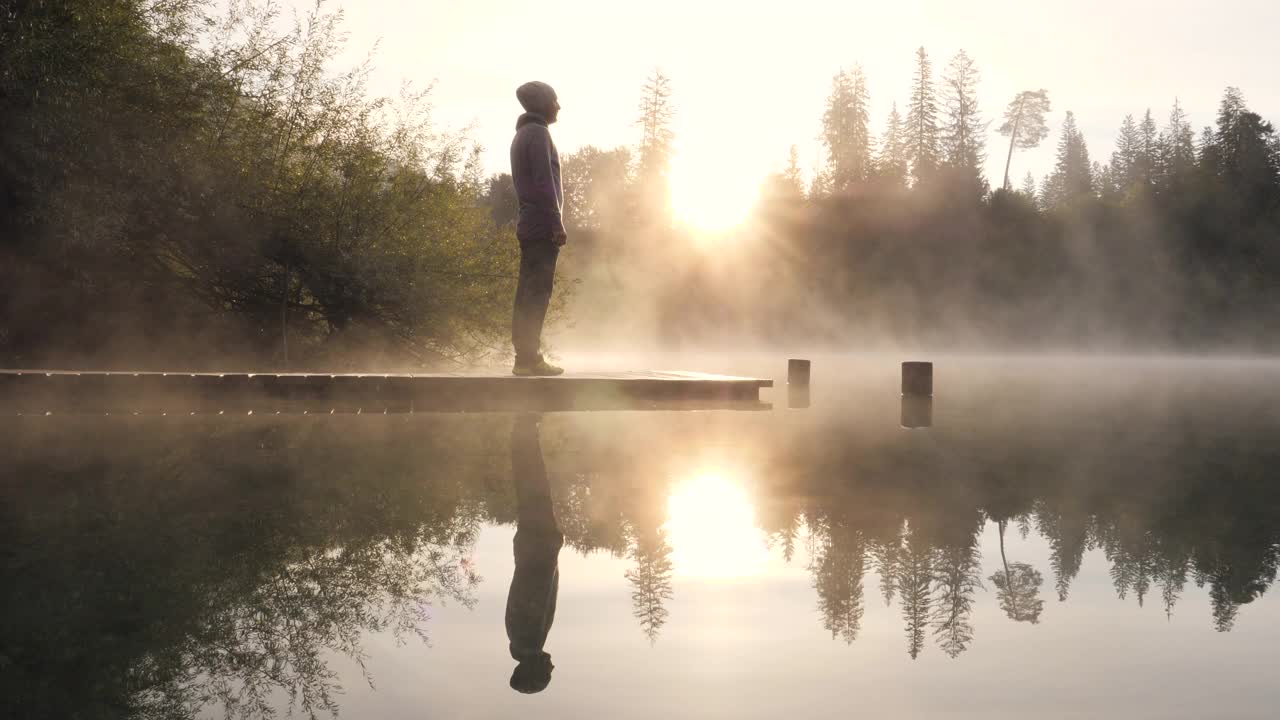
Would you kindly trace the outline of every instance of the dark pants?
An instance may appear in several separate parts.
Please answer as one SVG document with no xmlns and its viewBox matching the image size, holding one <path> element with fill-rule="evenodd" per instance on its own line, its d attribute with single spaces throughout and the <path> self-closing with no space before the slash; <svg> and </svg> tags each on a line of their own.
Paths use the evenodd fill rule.
<svg viewBox="0 0 1280 720">
<path fill-rule="evenodd" d="M 515 298 L 512 331 L 512 339 L 516 355 L 516 364 L 529 364 L 537 362 L 540 357 L 541 335 L 552 292 L 555 269 L 559 248 L 550 239 L 535 241 L 522 241 L 519 278 Z"/>
</svg>

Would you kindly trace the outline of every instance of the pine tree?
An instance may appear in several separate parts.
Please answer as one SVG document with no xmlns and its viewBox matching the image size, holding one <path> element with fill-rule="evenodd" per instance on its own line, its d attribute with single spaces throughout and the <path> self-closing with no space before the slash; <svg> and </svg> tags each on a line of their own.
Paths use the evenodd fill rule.
<svg viewBox="0 0 1280 720">
<path fill-rule="evenodd" d="M 832 89 L 823 118 L 822 140 L 827 152 L 827 169 L 834 192 L 846 191 L 855 184 L 866 180 L 869 175 L 871 166 L 871 152 L 869 130 L 869 96 L 864 75 L 860 67 L 856 67 L 852 72 L 840 71 L 833 78 Z"/>
<path fill-rule="evenodd" d="M 1211 168 L 1222 183 L 1229 196 L 1234 198 L 1239 209 L 1248 215 L 1262 212 L 1276 203 L 1276 198 L 1280 193 L 1280 166 L 1273 150 L 1277 143 L 1274 127 L 1247 107 L 1243 95 L 1238 88 L 1231 87 L 1226 90 L 1219 110 L 1217 128 L 1213 135 L 1211 149 L 1213 164 Z"/>
<path fill-rule="evenodd" d="M 1046 89 L 1036 91 L 1021 91 L 1009 104 L 1004 115 L 1003 123 L 998 130 L 1000 134 L 1009 137 L 1010 141 L 1002 187 L 1006 189 L 1010 188 L 1009 172 L 1014 149 L 1032 149 L 1039 146 L 1049 134 L 1046 118 L 1051 106 Z"/>
<path fill-rule="evenodd" d="M 1037 201 L 1037 185 L 1034 176 L 1029 170 L 1023 180 L 1020 190 L 1021 193 L 1033 202 Z"/>
<path fill-rule="evenodd" d="M 1067 111 L 1064 121 L 1058 146 L 1055 167 L 1043 187 L 1044 200 L 1046 207 L 1060 207 L 1092 194 L 1094 188 L 1091 165 L 1085 141 L 1076 124 L 1072 111 Z"/>
<path fill-rule="evenodd" d="M 938 127 L 938 112 L 936 94 L 932 79 L 931 63 L 924 48 L 920 47 L 916 54 L 916 67 L 911 94 L 910 105 L 906 120 L 907 143 L 913 181 L 917 185 L 933 178 L 939 165 L 940 155 L 940 135 Z"/>
<path fill-rule="evenodd" d="M 982 165 L 985 161 L 985 133 L 987 124 L 982 122 L 977 105 L 977 85 L 980 75 L 972 59 L 962 50 L 951 60 L 944 78 L 944 97 L 946 114 L 942 142 L 945 153 L 944 159 L 947 167 L 954 172 L 957 181 L 970 185 L 974 195 L 985 195 L 986 182 L 983 176 Z"/>
<path fill-rule="evenodd" d="M 638 155 L 638 182 L 649 217 L 668 218 L 669 173 L 674 133 L 671 126 L 674 115 L 670 79 L 656 68 L 643 86 L 637 124 L 641 126 L 642 132 Z"/>
<path fill-rule="evenodd" d="M 1201 131 L 1197 144 L 1197 154 L 1201 171 L 1209 177 L 1214 177 L 1218 174 L 1221 164 L 1220 154 L 1213 129 L 1209 126 L 1204 126 Z"/>
<path fill-rule="evenodd" d="M 798 149 L 796 145 L 792 145 L 789 149 L 788 161 L 787 165 L 782 174 L 782 178 L 787 188 L 799 198 L 804 198 L 804 183 L 801 169 L 799 164 Z"/>
<path fill-rule="evenodd" d="M 894 187 L 905 187 L 909 170 L 909 150 L 903 121 L 895 102 L 886 123 L 886 129 L 880 143 L 880 148 L 876 163 L 876 173 L 881 180 Z"/>
<path fill-rule="evenodd" d="M 1140 149 L 1141 142 L 1138 128 L 1134 121 L 1133 116 L 1130 114 L 1125 116 L 1118 133 L 1115 150 L 1112 155 L 1110 166 L 1111 174 L 1111 180 L 1123 191 L 1138 183 L 1138 172 Z"/>
<path fill-rule="evenodd" d="M 797 146 L 791 145 L 789 152 L 787 164 L 781 172 L 771 173 L 763 183 L 760 194 L 760 209 L 767 207 L 774 211 L 782 211 L 789 214 L 795 212 L 797 206 L 805 201 L 805 186 L 800 166 Z"/>
<path fill-rule="evenodd" d="M 1217 147 L 1224 169 L 1239 165 L 1241 152 L 1240 133 L 1240 121 L 1247 109 L 1242 92 L 1237 87 L 1228 87 L 1220 104 L 1217 120 L 1217 128 L 1214 134 L 1214 143 Z"/>
<path fill-rule="evenodd" d="M 1141 187 L 1148 189 L 1154 186 L 1161 169 L 1159 146 L 1159 134 L 1150 108 L 1148 108 L 1138 128 L 1139 140 L 1136 173 L 1136 178 Z"/>
<path fill-rule="evenodd" d="M 832 183 L 829 172 L 824 168 L 817 171 L 811 181 L 806 195 L 811 199 L 818 199 L 828 197 L 832 194 Z"/>
<path fill-rule="evenodd" d="M 1176 97 L 1166 127 L 1162 132 L 1159 141 L 1160 162 L 1161 170 L 1159 189 L 1165 192 L 1180 193 L 1185 192 L 1188 187 L 1195 169 L 1196 153 L 1194 133 Z"/>
</svg>

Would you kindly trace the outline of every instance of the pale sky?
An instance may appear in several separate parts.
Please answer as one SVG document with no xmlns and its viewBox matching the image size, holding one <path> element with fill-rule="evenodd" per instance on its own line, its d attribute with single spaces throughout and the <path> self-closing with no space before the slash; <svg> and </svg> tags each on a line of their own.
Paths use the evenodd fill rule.
<svg viewBox="0 0 1280 720">
<path fill-rule="evenodd" d="M 1280 121 L 1280 84 L 1275 81 L 1280 4 L 1274 0 L 1160 0 L 1074 0 L 1070 2 L 914 0 L 884 2 L 666 0 L 630 4 L 595 0 L 488 0 L 417 2 L 398 0 L 345 2 L 352 63 L 380 39 L 373 90 L 393 95 L 403 80 L 435 85 L 433 100 L 437 121 L 450 128 L 472 127 L 472 136 L 484 146 L 487 172 L 506 171 L 508 146 L 519 109 L 513 89 L 526 80 L 541 79 L 557 88 L 564 109 L 553 133 L 563 154 L 586 144 L 607 148 L 637 142 L 636 118 L 640 87 L 654 66 L 673 78 L 678 181 L 691 188 L 713 183 L 746 192 L 767 172 L 782 167 L 790 145 L 798 144 L 806 171 L 821 157 L 816 135 L 833 73 L 860 62 L 870 81 L 873 131 L 879 136 L 892 101 L 905 108 L 915 47 L 926 46 L 938 76 L 955 51 L 964 48 L 981 68 L 980 108 L 990 123 L 987 176 L 994 186 L 1000 182 L 1006 146 L 995 132 L 1003 108 L 1017 90 L 1047 88 L 1053 103 L 1052 134 L 1040 150 L 1014 156 L 1015 186 L 1029 169 L 1039 178 L 1048 171 L 1063 111 L 1074 109 L 1095 160 L 1109 158 L 1116 130 L 1126 112 L 1139 115 L 1150 105 L 1162 126 L 1175 95 L 1180 97 L 1196 129 L 1210 122 L 1225 86 L 1239 85 L 1253 108 L 1272 121 Z"/>
</svg>

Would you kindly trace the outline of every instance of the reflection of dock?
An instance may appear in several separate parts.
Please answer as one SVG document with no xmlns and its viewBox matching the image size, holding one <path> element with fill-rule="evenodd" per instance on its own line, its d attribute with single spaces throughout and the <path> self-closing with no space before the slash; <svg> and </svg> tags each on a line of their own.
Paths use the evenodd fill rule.
<svg viewBox="0 0 1280 720">
<path fill-rule="evenodd" d="M 86 413 L 355 412 L 366 413 L 452 411 L 760 408 L 759 389 L 772 386 L 771 380 L 671 371 L 647 371 L 571 374 L 553 378 L 525 378 L 492 374 L 383 374 L 95 372 L 39 370 L 0 370 L 0 412 L 5 414 Z"/>
</svg>

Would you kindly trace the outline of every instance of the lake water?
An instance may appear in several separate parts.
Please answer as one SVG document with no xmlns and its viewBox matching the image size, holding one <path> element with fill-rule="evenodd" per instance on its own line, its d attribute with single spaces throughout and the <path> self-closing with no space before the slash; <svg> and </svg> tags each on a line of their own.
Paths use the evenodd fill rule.
<svg viewBox="0 0 1280 720">
<path fill-rule="evenodd" d="M 4 458 L 0 488 L 0 697 L 5 717 L 261 717 L 269 714 L 353 718 L 955 717 L 996 718 L 1272 718 L 1280 701 L 1280 604 L 1271 590 L 1280 562 L 1280 363 L 1154 359 L 939 358 L 932 407 L 902 406 L 895 358 L 815 358 L 810 408 L 790 410 L 780 382 L 769 410 L 745 411 L 286 417 L 14 417 L 2 419 Z M 782 378 L 786 359 L 668 359 L 664 366 Z"/>
</svg>

